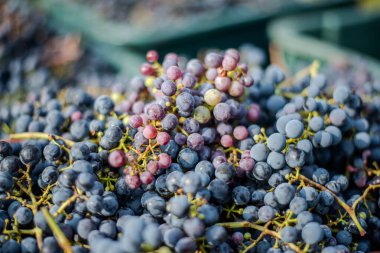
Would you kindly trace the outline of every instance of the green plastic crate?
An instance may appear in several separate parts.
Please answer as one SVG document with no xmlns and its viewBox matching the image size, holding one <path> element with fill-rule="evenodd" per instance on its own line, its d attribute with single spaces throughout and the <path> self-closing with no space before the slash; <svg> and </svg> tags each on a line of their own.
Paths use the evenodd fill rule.
<svg viewBox="0 0 380 253">
<path fill-rule="evenodd" d="M 292 17 L 279 19 L 269 25 L 268 32 L 272 45 L 272 50 L 276 56 L 280 55 L 290 70 L 295 70 L 297 63 L 301 61 L 310 62 L 315 59 L 321 60 L 322 62 L 332 63 L 340 60 L 349 61 L 355 57 L 363 58 L 367 62 L 372 73 L 380 76 L 380 65 L 379 61 L 380 57 L 380 38 L 378 35 L 380 24 L 380 12 L 373 11 L 357 8 L 344 8 L 344 9 L 332 11 L 326 11 Z"/>
<path fill-rule="evenodd" d="M 52 17 L 59 25 L 78 32 L 82 33 L 85 37 L 98 42 L 119 46 L 126 46 L 142 48 L 159 47 L 164 45 L 171 45 L 176 40 L 184 40 L 190 47 L 195 41 L 194 36 L 201 35 L 198 39 L 202 39 L 202 45 L 206 43 L 216 35 L 218 36 L 214 41 L 225 41 L 243 35 L 247 37 L 247 33 L 255 31 L 246 25 L 256 23 L 261 23 L 255 29 L 265 30 L 265 25 L 269 19 L 281 15 L 298 12 L 302 12 L 352 3 L 352 0 L 314 0 L 285 1 L 283 7 L 267 11 L 256 10 L 237 5 L 232 7 L 218 9 L 186 18 L 177 24 L 162 24 L 161 26 L 159 21 L 155 26 L 147 27 L 140 27 L 132 26 L 127 23 L 122 23 L 106 19 L 93 8 L 78 3 L 73 0 L 38 0 L 38 5 Z M 232 28 L 238 28 L 243 26 L 247 28 L 244 34 Z M 224 33 L 212 34 L 219 30 L 224 30 Z M 213 46 L 219 47 L 215 42 Z M 194 47 L 199 45 L 195 44 Z"/>
</svg>

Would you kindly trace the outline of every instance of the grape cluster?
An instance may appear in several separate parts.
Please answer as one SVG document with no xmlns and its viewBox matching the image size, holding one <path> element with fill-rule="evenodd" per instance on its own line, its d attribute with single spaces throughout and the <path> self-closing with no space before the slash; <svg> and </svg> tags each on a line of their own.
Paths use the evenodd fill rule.
<svg viewBox="0 0 380 253">
<path fill-rule="evenodd" d="M 378 247 L 374 242 L 380 240 L 379 192 L 380 184 L 380 131 L 378 120 L 379 106 L 376 93 L 357 93 L 346 86 L 335 86 L 331 92 L 328 79 L 318 71 L 319 63 L 315 62 L 289 79 L 279 68 L 272 64 L 264 70 L 252 58 L 250 66 L 242 62 L 244 55 L 234 48 L 223 51 L 207 52 L 203 61 L 194 58 L 185 62 L 175 53 L 167 54 L 160 64 L 158 52 L 151 50 L 146 55 L 147 62 L 140 66 L 142 76 L 131 79 L 128 85 L 133 89 L 128 95 L 120 85 L 114 86 L 112 94 L 94 97 L 77 88 L 68 90 L 63 95 L 53 88 L 45 88 L 37 95 L 29 96 L 28 101 L 3 110 L 1 118 L 4 130 L 0 144 L 0 235 L 1 252 L 233 252 L 368 252 Z"/>
</svg>

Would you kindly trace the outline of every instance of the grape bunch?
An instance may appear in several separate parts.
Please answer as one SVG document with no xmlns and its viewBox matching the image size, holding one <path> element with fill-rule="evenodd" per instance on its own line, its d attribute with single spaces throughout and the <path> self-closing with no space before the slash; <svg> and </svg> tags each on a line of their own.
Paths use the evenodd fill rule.
<svg viewBox="0 0 380 253">
<path fill-rule="evenodd" d="M 141 76 L 132 78 L 128 84 L 132 91 L 127 93 L 124 86 L 114 85 L 111 94 L 94 97 L 79 88 L 70 88 L 63 94 L 57 89 L 46 87 L 39 94 L 31 93 L 26 102 L 2 108 L 0 116 L 2 128 L 0 147 L 0 235 L 1 252 L 177 252 L 287 252 L 335 252 L 367 252 L 378 249 L 376 241 L 380 240 L 379 190 L 380 186 L 380 139 L 378 94 L 374 92 L 357 93 L 348 86 L 328 84 L 331 80 L 319 71 L 319 63 L 315 62 L 292 77 L 287 77 L 279 67 L 271 65 L 264 69 L 254 63 L 260 59 L 250 59 L 250 65 L 242 62 L 253 49 L 246 47 L 242 50 L 209 51 L 203 59 L 184 60 L 174 53 L 166 54 L 160 64 L 158 52 L 147 51 L 146 62 L 140 66 Z"/>
</svg>

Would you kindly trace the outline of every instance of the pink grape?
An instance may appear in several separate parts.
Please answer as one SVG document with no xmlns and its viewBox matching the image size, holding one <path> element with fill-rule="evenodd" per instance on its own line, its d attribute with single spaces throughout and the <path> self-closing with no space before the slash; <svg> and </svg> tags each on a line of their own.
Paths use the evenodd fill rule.
<svg viewBox="0 0 380 253">
<path fill-rule="evenodd" d="M 166 169 L 170 167 L 171 163 L 171 158 L 168 154 L 164 153 L 162 153 L 158 155 L 158 164 L 159 168 L 164 169 Z"/>
<path fill-rule="evenodd" d="M 153 67 L 148 63 L 143 63 L 140 68 L 140 71 L 142 75 L 147 76 L 155 74 L 153 73 L 155 72 Z"/>
<path fill-rule="evenodd" d="M 154 178 L 154 177 L 150 172 L 146 171 L 144 172 L 140 175 L 140 179 L 143 184 L 147 185 L 153 182 Z"/>
<path fill-rule="evenodd" d="M 226 148 L 231 147 L 233 144 L 233 140 L 231 136 L 229 135 L 224 135 L 222 136 L 220 141 L 222 146 Z"/>
<path fill-rule="evenodd" d="M 146 60 L 151 63 L 153 63 L 157 61 L 158 61 L 159 56 L 157 52 L 158 51 L 153 50 L 149 50 L 146 55 Z"/>
<path fill-rule="evenodd" d="M 117 168 L 121 167 L 125 165 L 127 160 L 124 152 L 120 150 L 115 150 L 111 152 L 108 157 L 108 162 L 111 167 Z"/>
<path fill-rule="evenodd" d="M 164 132 L 159 132 L 156 137 L 156 140 L 159 145 L 165 145 L 169 143 L 170 139 L 170 135 L 168 133 Z"/>
<path fill-rule="evenodd" d="M 157 131 L 155 127 L 151 125 L 148 125 L 144 127 L 143 132 L 143 136 L 148 139 L 154 139 L 157 135 Z"/>
</svg>

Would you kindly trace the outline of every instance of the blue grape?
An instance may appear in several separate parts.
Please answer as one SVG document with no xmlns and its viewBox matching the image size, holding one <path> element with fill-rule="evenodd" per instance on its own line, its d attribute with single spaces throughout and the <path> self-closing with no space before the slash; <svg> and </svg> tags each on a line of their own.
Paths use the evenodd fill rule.
<svg viewBox="0 0 380 253">
<path fill-rule="evenodd" d="M 276 187 L 274 191 L 274 194 L 279 204 L 284 205 L 288 205 L 295 195 L 295 190 L 293 186 L 288 183 L 282 183 Z"/>
<path fill-rule="evenodd" d="M 323 239 L 324 236 L 323 231 L 319 223 L 315 222 L 310 222 L 303 227 L 302 232 L 302 238 L 306 243 L 311 244 L 315 244 L 319 242 Z"/>
<path fill-rule="evenodd" d="M 227 236 L 227 232 L 225 228 L 217 225 L 214 225 L 207 229 L 206 234 L 205 236 L 208 243 L 208 244 L 213 245 L 218 245 L 222 243 L 226 240 Z"/>
<path fill-rule="evenodd" d="M 304 126 L 302 122 L 298 120 L 294 119 L 292 120 L 291 120 L 286 124 L 285 129 L 286 136 L 289 138 L 298 138 L 302 135 L 304 130 Z"/>
</svg>

